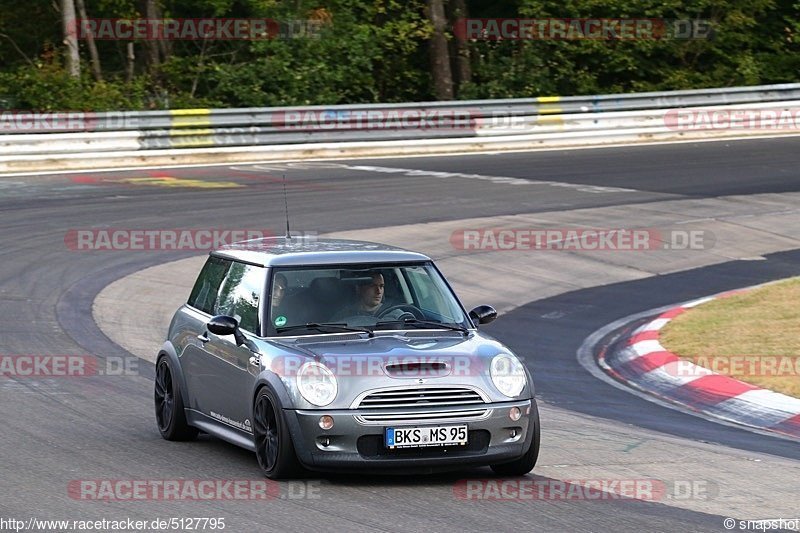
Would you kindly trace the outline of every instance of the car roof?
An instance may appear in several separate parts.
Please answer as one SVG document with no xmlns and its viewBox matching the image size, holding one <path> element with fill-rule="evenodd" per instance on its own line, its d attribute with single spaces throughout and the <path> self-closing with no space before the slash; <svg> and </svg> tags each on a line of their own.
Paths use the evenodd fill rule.
<svg viewBox="0 0 800 533">
<path fill-rule="evenodd" d="M 212 255 L 266 267 L 277 266 L 291 266 L 374 263 L 431 261 L 428 256 L 389 245 L 363 241 L 336 239 L 326 239 L 307 236 L 271 237 L 238 242 L 213 251 Z"/>
</svg>

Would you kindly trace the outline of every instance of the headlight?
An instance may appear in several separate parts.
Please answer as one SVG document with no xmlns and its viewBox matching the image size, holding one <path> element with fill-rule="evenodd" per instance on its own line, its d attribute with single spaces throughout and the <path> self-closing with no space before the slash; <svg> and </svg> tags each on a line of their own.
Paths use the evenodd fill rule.
<svg viewBox="0 0 800 533">
<path fill-rule="evenodd" d="M 516 397 L 521 393 L 526 383 L 526 376 L 524 368 L 517 358 L 507 353 L 500 353 L 491 360 L 490 373 L 492 381 L 499 391 L 506 396 L 511 397 Z"/>
<path fill-rule="evenodd" d="M 331 403 L 336 397 L 338 390 L 337 380 L 334 374 L 325 366 L 316 362 L 307 362 L 300 367 L 297 376 L 297 386 L 300 393 L 307 401 L 316 406 L 325 406 Z"/>
</svg>

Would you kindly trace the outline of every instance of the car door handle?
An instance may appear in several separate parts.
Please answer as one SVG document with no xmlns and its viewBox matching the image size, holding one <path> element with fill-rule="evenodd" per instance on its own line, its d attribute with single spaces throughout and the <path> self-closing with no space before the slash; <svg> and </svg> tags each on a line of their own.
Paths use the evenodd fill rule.
<svg viewBox="0 0 800 533">
<path fill-rule="evenodd" d="M 206 333 L 204 333 L 202 334 L 197 336 L 197 339 L 204 343 L 208 342 L 210 340 Z"/>
</svg>

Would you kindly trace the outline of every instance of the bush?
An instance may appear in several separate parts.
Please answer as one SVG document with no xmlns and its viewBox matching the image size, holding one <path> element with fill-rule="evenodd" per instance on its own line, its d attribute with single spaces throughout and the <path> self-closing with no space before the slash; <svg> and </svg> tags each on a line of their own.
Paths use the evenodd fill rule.
<svg viewBox="0 0 800 533">
<path fill-rule="evenodd" d="M 16 108 L 37 111 L 84 111 L 143 110 L 168 108 L 207 107 L 210 101 L 200 98 L 195 98 L 183 93 L 170 94 L 156 88 L 148 76 L 138 76 L 129 83 L 119 79 L 113 79 L 97 82 L 86 72 L 79 78 L 71 78 L 64 68 L 56 64 L 42 64 L 35 67 L 27 66 L 20 67 L 11 72 L 0 72 L 0 94 L 11 98 Z M 216 105 L 223 105 L 222 102 L 212 102 Z"/>
</svg>

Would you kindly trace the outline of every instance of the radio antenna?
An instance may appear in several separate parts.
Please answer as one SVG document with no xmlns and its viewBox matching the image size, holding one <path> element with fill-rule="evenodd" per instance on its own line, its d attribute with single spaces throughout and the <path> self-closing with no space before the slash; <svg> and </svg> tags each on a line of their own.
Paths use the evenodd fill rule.
<svg viewBox="0 0 800 533">
<path fill-rule="evenodd" d="M 286 188 L 286 177 L 283 173 L 283 189 L 285 205 L 286 227 L 286 238 L 291 239 L 289 220 L 288 203 Z"/>
</svg>

